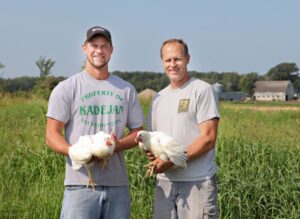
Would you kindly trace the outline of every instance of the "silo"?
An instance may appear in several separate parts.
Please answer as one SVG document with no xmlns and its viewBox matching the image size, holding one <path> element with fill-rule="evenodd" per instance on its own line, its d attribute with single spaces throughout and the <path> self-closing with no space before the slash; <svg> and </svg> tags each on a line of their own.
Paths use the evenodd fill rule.
<svg viewBox="0 0 300 219">
<path fill-rule="evenodd" d="M 217 82 L 218 83 L 213 84 L 213 86 L 216 91 L 216 92 L 221 93 L 223 92 L 223 85 Z"/>
<path fill-rule="evenodd" d="M 212 85 L 216 92 L 217 92 L 219 98 L 220 100 L 221 94 L 223 91 L 223 85 L 217 82 L 218 83 L 216 83 Z"/>
</svg>

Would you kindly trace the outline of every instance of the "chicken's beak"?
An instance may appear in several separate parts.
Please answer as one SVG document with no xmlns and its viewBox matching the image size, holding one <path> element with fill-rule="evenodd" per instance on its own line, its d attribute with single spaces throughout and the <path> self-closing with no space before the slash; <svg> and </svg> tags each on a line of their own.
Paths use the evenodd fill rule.
<svg viewBox="0 0 300 219">
<path fill-rule="evenodd" d="M 142 138 L 141 137 L 137 135 L 135 139 L 136 144 L 137 143 L 142 142 Z"/>
<path fill-rule="evenodd" d="M 112 146 L 112 142 L 108 140 L 106 142 L 107 147 L 108 146 Z"/>
</svg>

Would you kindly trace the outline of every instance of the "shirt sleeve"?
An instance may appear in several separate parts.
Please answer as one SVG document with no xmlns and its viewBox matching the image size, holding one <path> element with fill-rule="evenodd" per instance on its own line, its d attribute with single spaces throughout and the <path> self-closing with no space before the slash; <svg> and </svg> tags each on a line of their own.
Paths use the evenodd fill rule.
<svg viewBox="0 0 300 219">
<path fill-rule="evenodd" d="M 198 96 L 197 103 L 197 110 L 196 115 L 198 124 L 200 124 L 215 117 L 220 118 L 220 115 L 218 107 L 218 100 L 217 95 L 212 86 L 209 86 L 203 90 L 202 91 Z"/>
<path fill-rule="evenodd" d="M 154 116 L 155 110 L 155 102 L 157 101 L 158 95 L 159 94 L 157 94 L 152 97 L 151 105 L 150 105 L 148 114 L 146 122 L 146 130 L 149 131 L 156 131 L 155 119 L 156 117 Z"/>
<path fill-rule="evenodd" d="M 138 99 L 136 90 L 132 87 L 131 89 L 130 87 L 129 99 L 128 114 L 127 127 L 130 129 L 138 128 L 143 126 L 144 120 L 143 112 L 140 104 Z"/>
<path fill-rule="evenodd" d="M 66 92 L 65 84 L 61 81 L 53 90 L 51 94 L 49 99 L 48 106 L 47 117 L 66 123 L 68 122 L 71 114 L 71 102 L 69 97 L 67 96 L 71 91 Z"/>
<path fill-rule="evenodd" d="M 146 130 L 149 131 L 153 131 L 153 127 L 152 114 L 153 109 L 152 108 L 152 104 L 151 102 L 151 106 L 150 106 L 146 122 Z"/>
</svg>

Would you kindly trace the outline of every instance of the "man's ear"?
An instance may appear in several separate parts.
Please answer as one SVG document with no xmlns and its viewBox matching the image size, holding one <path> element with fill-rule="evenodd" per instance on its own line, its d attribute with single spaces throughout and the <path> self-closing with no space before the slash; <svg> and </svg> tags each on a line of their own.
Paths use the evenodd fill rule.
<svg viewBox="0 0 300 219">
<path fill-rule="evenodd" d="M 190 57 L 189 53 L 186 57 L 186 62 L 188 65 L 190 61 Z"/>
<path fill-rule="evenodd" d="M 82 45 L 82 49 L 84 53 L 85 53 L 87 45 L 86 46 L 86 42 Z"/>
</svg>

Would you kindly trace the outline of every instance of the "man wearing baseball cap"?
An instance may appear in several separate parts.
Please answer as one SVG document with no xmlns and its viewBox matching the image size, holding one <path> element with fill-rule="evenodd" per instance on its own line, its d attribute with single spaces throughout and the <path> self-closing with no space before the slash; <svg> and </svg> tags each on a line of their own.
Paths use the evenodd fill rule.
<svg viewBox="0 0 300 219">
<path fill-rule="evenodd" d="M 95 26 L 87 30 L 86 38 L 82 46 L 82 49 L 86 56 L 86 61 L 84 70 L 59 83 L 52 92 L 49 100 L 47 116 L 46 137 L 46 141 L 50 148 L 56 152 L 66 156 L 66 164 L 65 189 L 62 207 L 61 218 L 110 218 L 126 219 L 130 218 L 130 197 L 128 183 L 128 178 L 125 167 L 123 151 L 136 145 L 134 137 L 131 133 L 141 130 L 143 125 L 143 114 L 137 97 L 137 93 L 135 89 L 131 84 L 116 76 L 111 74 L 108 69 L 108 65 L 113 49 L 111 33 L 105 28 L 99 26 Z M 113 155 L 108 159 L 108 164 L 105 168 L 101 168 L 98 160 L 94 156 L 89 164 L 93 176 L 95 191 L 90 186 L 86 186 L 88 179 L 88 174 L 85 168 L 81 168 L 77 170 L 72 169 L 72 165 L 71 160 L 68 154 L 69 147 L 77 142 L 80 136 L 95 134 L 100 131 L 111 133 L 116 143 L 116 148 Z M 124 130 L 126 126 L 130 131 L 129 135 L 124 136 Z M 62 136 L 64 131 L 65 137 Z"/>
<path fill-rule="evenodd" d="M 93 37 L 97 35 L 101 35 L 107 38 L 107 39 L 111 44 L 112 46 L 112 41 L 110 32 L 106 29 L 102 27 L 98 26 L 95 26 L 89 29 L 88 30 L 86 36 L 86 42 L 90 41 Z"/>
</svg>

